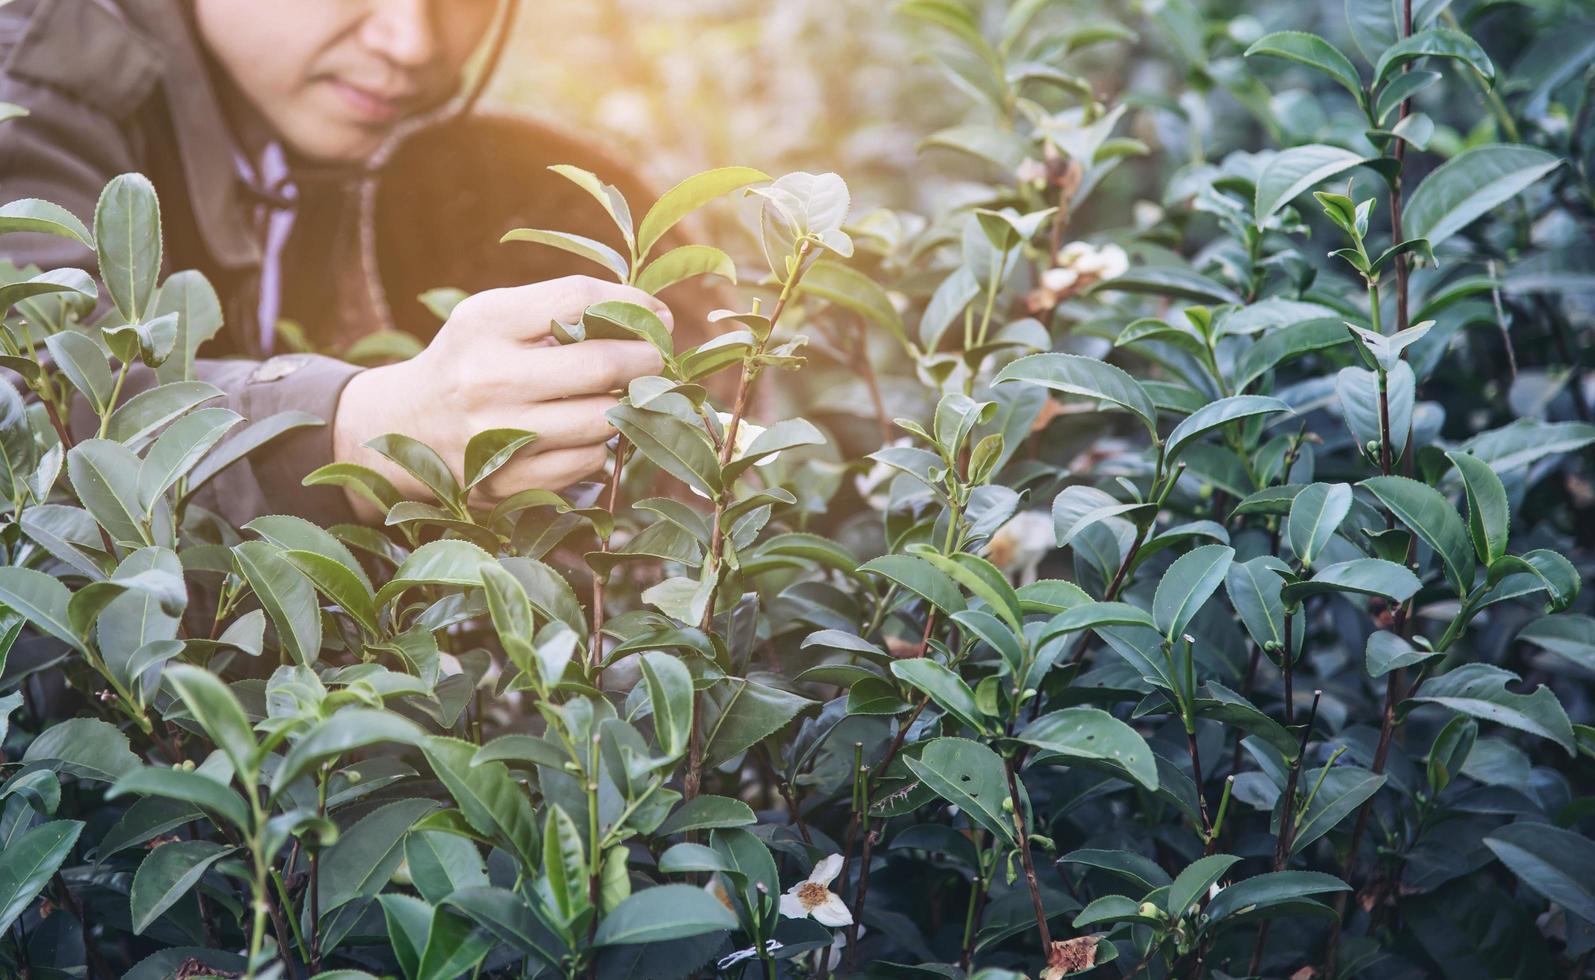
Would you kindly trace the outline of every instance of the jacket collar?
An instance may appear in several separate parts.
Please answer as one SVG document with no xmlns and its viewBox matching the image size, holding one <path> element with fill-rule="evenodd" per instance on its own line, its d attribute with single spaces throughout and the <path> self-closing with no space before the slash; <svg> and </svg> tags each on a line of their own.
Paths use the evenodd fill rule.
<svg viewBox="0 0 1595 980">
<path fill-rule="evenodd" d="M 227 123 L 205 59 L 191 25 L 178 0 L 120 0 L 132 25 L 161 48 L 164 62 L 164 94 L 169 107 L 197 227 L 211 256 L 221 265 L 234 268 L 258 265 L 261 255 L 239 192 L 235 140 Z"/>
</svg>

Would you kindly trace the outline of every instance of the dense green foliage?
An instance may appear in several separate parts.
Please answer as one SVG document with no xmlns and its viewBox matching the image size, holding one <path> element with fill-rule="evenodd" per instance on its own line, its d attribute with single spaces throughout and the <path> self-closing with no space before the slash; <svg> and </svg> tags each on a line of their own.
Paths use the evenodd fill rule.
<svg viewBox="0 0 1595 980">
<path fill-rule="evenodd" d="M 1301 32 L 1294 3 L 1228 21 L 1171 0 L 1115 22 L 1044 1 L 904 0 L 894 21 L 946 74 L 933 102 L 960 119 L 925 139 L 926 167 L 965 167 L 927 215 L 855 206 L 840 176 L 720 168 L 686 179 L 655 202 L 626 201 L 598 175 L 562 169 L 616 224 L 625 252 L 557 229 L 521 229 L 504 248 L 556 247 L 594 259 L 594 273 L 656 291 L 693 276 L 741 277 L 744 305 L 715 315 L 711 341 L 684 349 L 646 308 L 609 302 L 554 330 L 561 342 L 639 337 L 659 347 L 665 371 L 633 382 L 610 417 L 621 437 L 607 482 L 473 506 L 471 489 L 537 440 L 521 429 L 482 432 L 457 463 L 396 434 L 373 443 L 434 495 L 407 502 L 376 472 L 334 463 L 306 481 L 351 488 L 388 514 L 382 529 L 270 516 L 233 529 L 194 503 L 206 480 L 306 417 L 242 420 L 191 374 L 197 348 L 221 326 L 202 278 L 161 272 L 158 206 L 148 181 L 130 174 L 110 183 L 90 224 L 39 200 L 0 207 L 0 232 L 52 232 L 96 249 L 99 272 L 9 270 L 0 286 L 1 360 L 29 389 L 0 388 L 4 635 L 0 679 L 0 972 L 27 977 L 353 977 L 1031 975 L 1479 977 L 1581 975 L 1595 944 L 1595 622 L 1579 586 L 1595 562 L 1589 391 L 1579 359 L 1594 310 L 1595 33 L 1573 5 L 1348 0 L 1326 37 Z M 683 217 L 721 198 L 757 220 L 757 245 L 654 247 Z M 37 671 L 64 675 L 70 703 L 24 703 L 23 682 Z M 73 441 L 61 421 L 80 397 L 101 421 L 95 438 Z M 1144 66 L 1159 84 L 1103 85 L 1102 63 Z M 140 361 L 165 383 L 126 400 L 122 380 Z"/>
</svg>

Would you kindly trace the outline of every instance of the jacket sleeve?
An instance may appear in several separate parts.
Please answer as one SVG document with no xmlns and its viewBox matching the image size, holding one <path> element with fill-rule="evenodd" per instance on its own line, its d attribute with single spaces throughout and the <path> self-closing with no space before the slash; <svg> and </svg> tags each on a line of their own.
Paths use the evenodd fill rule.
<svg viewBox="0 0 1595 980">
<path fill-rule="evenodd" d="M 195 500 L 236 526 L 264 513 L 289 513 L 324 524 L 355 519 L 339 488 L 303 488 L 301 478 L 332 458 L 331 425 L 342 388 L 359 368 L 331 358 L 296 353 L 264 361 L 199 359 L 195 376 L 222 389 L 226 399 L 211 403 L 234 409 L 251 422 L 288 410 L 304 411 L 320 419 L 322 424 L 292 429 L 218 475 Z M 0 123 L 0 201 L 37 197 L 62 206 L 90 224 L 101 187 L 115 174 L 139 169 L 134 138 L 111 113 L 67 92 L 0 71 L 0 101 L 20 105 L 29 115 Z M 74 241 L 48 235 L 12 234 L 0 239 L 0 257 L 22 267 L 95 269 L 94 253 Z M 75 439 L 93 434 L 94 416 L 81 398 L 73 410 L 71 425 Z M 156 384 L 155 373 L 140 365 L 129 376 L 124 399 Z"/>
</svg>

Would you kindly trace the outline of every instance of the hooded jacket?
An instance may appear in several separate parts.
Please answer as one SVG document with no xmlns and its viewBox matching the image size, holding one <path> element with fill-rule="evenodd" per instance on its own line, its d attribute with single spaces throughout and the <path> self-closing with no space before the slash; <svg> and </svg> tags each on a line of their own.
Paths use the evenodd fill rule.
<svg viewBox="0 0 1595 980">
<path fill-rule="evenodd" d="M 301 478 L 332 458 L 330 423 L 343 386 L 360 368 L 329 357 L 297 353 L 263 359 L 257 319 L 263 243 L 254 215 L 257 207 L 240 176 L 234 144 L 206 60 L 179 0 L 17 0 L 0 6 L 0 101 L 22 106 L 28 115 L 0 122 L 0 201 L 37 197 L 61 205 L 89 223 L 102 186 L 119 173 L 138 171 L 153 180 L 161 205 L 164 275 L 196 269 L 214 289 L 219 307 L 196 315 L 219 315 L 224 326 L 202 349 L 195 375 L 225 391 L 225 405 L 252 422 L 286 410 L 307 411 L 325 424 L 295 428 L 231 467 L 206 488 L 197 502 L 237 526 L 263 513 L 292 513 L 325 525 L 353 517 L 339 489 L 302 487 Z M 0 238 L 0 258 L 20 266 L 94 268 L 94 254 L 66 238 L 14 233 Z M 343 188 L 328 188 L 315 203 L 321 228 L 350 210 L 352 196 Z M 285 269 L 285 278 L 324 292 L 327 274 Z M 154 383 L 153 373 L 141 367 L 129 377 L 128 396 Z M 84 405 L 71 424 L 92 434 L 92 418 Z M 301 264 L 326 260 L 311 249 L 299 252 Z M 337 321 L 357 335 L 370 324 Z M 317 337 L 328 347 L 352 338 Z"/>
</svg>

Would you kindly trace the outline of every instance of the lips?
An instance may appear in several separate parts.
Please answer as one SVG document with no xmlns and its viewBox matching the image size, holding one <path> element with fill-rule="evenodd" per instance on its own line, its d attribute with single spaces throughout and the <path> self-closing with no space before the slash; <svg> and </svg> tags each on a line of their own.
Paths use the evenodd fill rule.
<svg viewBox="0 0 1595 980">
<path fill-rule="evenodd" d="M 338 78 L 329 78 L 328 83 L 344 104 L 361 121 L 373 124 L 391 123 L 403 115 L 414 102 L 417 96 L 413 90 L 389 92 L 364 86 Z"/>
</svg>

